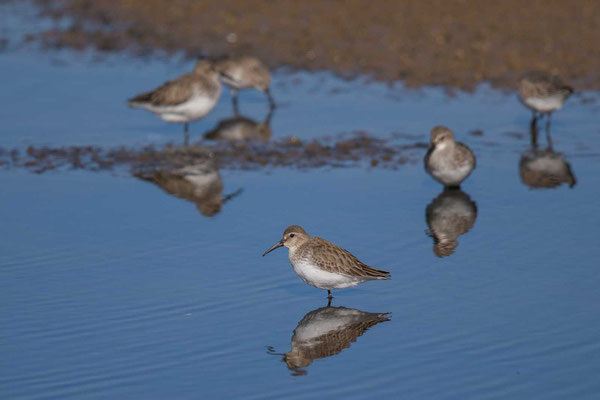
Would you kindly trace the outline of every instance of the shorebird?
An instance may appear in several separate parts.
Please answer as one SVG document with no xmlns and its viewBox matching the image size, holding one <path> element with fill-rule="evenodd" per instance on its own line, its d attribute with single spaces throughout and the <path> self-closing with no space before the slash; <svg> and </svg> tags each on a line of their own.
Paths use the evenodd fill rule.
<svg viewBox="0 0 600 400">
<path fill-rule="evenodd" d="M 288 368 L 293 371 L 293 375 L 305 375 L 307 371 L 300 369 L 308 366 L 316 359 L 324 358 L 336 355 L 347 348 L 370 328 L 382 322 L 390 321 L 390 313 L 371 313 L 343 307 L 332 307 L 328 306 L 311 311 L 304 316 L 295 329 L 291 341 L 291 350 L 286 353 L 276 353 L 273 348 L 268 347 L 268 353 L 274 355 L 281 355 Z"/>
<path fill-rule="evenodd" d="M 532 121 L 533 125 L 540 116 L 547 115 L 546 126 L 546 130 L 549 130 L 552 112 L 561 109 L 567 98 L 573 94 L 574 89 L 566 85 L 556 76 L 552 76 L 542 72 L 530 72 L 521 79 L 519 84 L 518 95 L 521 102 L 533 112 Z"/>
<path fill-rule="evenodd" d="M 204 134 L 204 139 L 215 140 L 235 141 L 240 140 L 255 140 L 268 141 L 271 136 L 270 120 L 273 112 L 271 110 L 263 122 L 258 122 L 243 116 L 236 116 L 226 119 L 221 120 L 215 128 Z"/>
<path fill-rule="evenodd" d="M 435 180 L 447 187 L 458 187 L 470 174 L 476 166 L 476 160 L 474 155 L 470 149 L 462 143 L 455 141 L 453 133 L 450 129 L 444 126 L 436 126 L 431 131 L 430 136 L 431 144 L 424 159 L 425 169 Z"/>
<path fill-rule="evenodd" d="M 254 88 L 265 93 L 268 99 L 271 110 L 275 107 L 275 103 L 270 92 L 271 75 L 269 71 L 259 59 L 249 56 L 234 57 L 226 58 L 216 61 L 217 69 L 223 73 L 223 81 L 231 88 L 232 100 L 235 114 L 238 114 L 238 91 L 242 89 Z"/>
<path fill-rule="evenodd" d="M 140 94 L 128 100 L 130 107 L 141 108 L 151 111 L 167 122 L 184 123 L 185 145 L 189 140 L 189 122 L 203 118 L 214 108 L 218 101 L 221 93 L 220 74 L 211 60 L 201 60 L 196 63 L 193 72 L 181 76 L 165 83 L 154 90 Z"/>
<path fill-rule="evenodd" d="M 307 284 L 328 291 L 328 298 L 332 299 L 331 290 L 351 287 L 370 280 L 386 280 L 391 278 L 389 272 L 373 268 L 363 263 L 348 251 L 322 238 L 309 236 L 303 228 L 297 225 L 291 225 L 284 231 L 282 239 L 265 252 L 263 256 L 280 247 L 284 246 L 289 249 L 289 258 L 295 272 Z"/>
<path fill-rule="evenodd" d="M 458 244 L 457 238 L 462 235 L 468 232 L 473 226 L 477 217 L 477 208 L 476 204 L 466 193 L 459 189 L 451 189 L 445 188 L 426 208 L 426 221 L 429 228 L 429 234 L 433 239 L 434 243 L 433 247 L 433 251 L 436 256 L 441 258 L 453 254 Z"/>
</svg>

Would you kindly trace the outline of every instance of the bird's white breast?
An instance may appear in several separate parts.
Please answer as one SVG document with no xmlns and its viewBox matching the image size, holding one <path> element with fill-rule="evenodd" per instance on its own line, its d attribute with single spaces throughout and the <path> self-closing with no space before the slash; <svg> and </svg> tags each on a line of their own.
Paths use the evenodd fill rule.
<svg viewBox="0 0 600 400">
<path fill-rule="evenodd" d="M 549 112 L 557 110 L 561 108 L 563 104 L 564 100 L 563 96 L 560 94 L 550 96 L 542 97 L 529 97 L 524 99 L 525 104 L 531 108 L 539 112 Z"/>
<path fill-rule="evenodd" d="M 292 262 L 293 269 L 302 280 L 312 286 L 322 289 L 340 289 L 354 286 L 364 281 L 357 277 L 352 277 L 340 274 L 333 273 L 325 271 L 317 267 L 308 260 L 305 259 Z"/>
<path fill-rule="evenodd" d="M 164 120 L 168 122 L 187 122 L 202 118 L 212 110 L 216 104 L 219 98 L 221 89 L 219 88 L 218 92 L 213 96 L 203 93 L 195 92 L 187 101 L 174 105 L 161 105 L 143 104 L 142 107 L 159 115 Z"/>
<path fill-rule="evenodd" d="M 432 174 L 437 180 L 446 185 L 458 185 L 469 175 L 472 170 L 472 166 L 468 164 L 455 168 L 449 167 L 447 168 L 433 169 Z"/>
<path fill-rule="evenodd" d="M 448 149 L 447 144 L 443 143 L 436 147 L 430 157 L 428 168 L 432 176 L 439 182 L 445 185 L 459 185 L 472 171 L 474 167 L 472 162 L 466 162 L 458 166 L 453 163 L 450 159 L 452 156 L 453 149 Z"/>
</svg>

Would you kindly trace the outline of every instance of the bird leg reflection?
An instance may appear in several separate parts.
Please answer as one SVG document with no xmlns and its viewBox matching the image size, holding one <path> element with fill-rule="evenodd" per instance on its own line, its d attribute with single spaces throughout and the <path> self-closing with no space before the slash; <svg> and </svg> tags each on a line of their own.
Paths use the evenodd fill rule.
<svg viewBox="0 0 600 400">
<path fill-rule="evenodd" d="M 546 127 L 546 135 L 548 148 L 552 149 L 552 140 L 550 135 L 550 131 L 551 117 L 552 113 L 551 112 L 547 114 Z"/>
<path fill-rule="evenodd" d="M 236 197 L 243 192 L 243 188 L 241 188 L 229 194 L 224 196 L 222 200 L 223 200 L 223 204 L 224 203 Z"/>
<path fill-rule="evenodd" d="M 184 124 L 184 146 L 188 146 L 189 144 L 189 124 L 190 123 L 186 122 Z"/>
<path fill-rule="evenodd" d="M 276 108 L 276 105 L 272 96 L 269 88 L 267 88 L 266 90 L 265 88 L 265 93 L 268 99 L 270 108 L 271 111 Z"/>
<path fill-rule="evenodd" d="M 238 90 L 235 88 L 231 88 L 231 92 L 233 108 L 234 116 L 238 116 L 239 115 L 238 100 Z"/>
<path fill-rule="evenodd" d="M 537 148 L 537 136 L 538 132 L 537 127 L 537 116 L 535 112 L 533 112 L 532 120 L 531 121 L 530 125 L 531 145 L 533 148 Z"/>
</svg>

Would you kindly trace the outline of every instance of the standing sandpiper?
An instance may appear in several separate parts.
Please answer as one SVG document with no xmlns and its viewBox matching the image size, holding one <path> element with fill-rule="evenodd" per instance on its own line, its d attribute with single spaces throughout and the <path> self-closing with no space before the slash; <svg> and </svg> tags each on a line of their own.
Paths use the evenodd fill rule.
<svg viewBox="0 0 600 400">
<path fill-rule="evenodd" d="M 238 90 L 252 88 L 262 91 L 266 94 L 271 109 L 275 108 L 275 103 L 271 95 L 270 90 L 271 77 L 269 71 L 259 59 L 249 56 L 241 56 L 239 57 L 226 58 L 216 62 L 217 69 L 223 73 L 223 80 L 227 85 L 231 87 L 232 99 L 235 114 L 238 114 Z"/>
<path fill-rule="evenodd" d="M 533 111 L 532 124 L 534 126 L 539 116 L 547 115 L 546 126 L 546 130 L 548 133 L 551 117 L 552 112 L 560 109 L 568 97 L 573 94 L 574 90 L 570 87 L 564 84 L 558 77 L 549 75 L 542 72 L 532 72 L 527 74 L 520 80 L 518 92 L 519 98 L 523 104 Z"/>
<path fill-rule="evenodd" d="M 390 272 L 373 268 L 363 263 L 348 251 L 322 238 L 309 236 L 303 228 L 297 225 L 291 225 L 284 231 L 282 239 L 265 252 L 263 256 L 277 248 L 284 246 L 289 249 L 289 258 L 294 270 L 303 281 L 312 286 L 328 291 L 328 298 L 332 299 L 331 290 L 351 287 L 364 282 L 377 279 L 382 280 L 390 279 Z"/>
<path fill-rule="evenodd" d="M 474 155 L 470 149 L 465 145 L 454 140 L 453 132 L 448 128 L 444 126 L 437 126 L 432 129 L 430 135 L 431 145 L 424 159 L 425 167 L 426 171 L 437 181 L 447 187 L 459 187 L 462 181 L 467 178 L 476 166 L 476 160 Z"/>
<path fill-rule="evenodd" d="M 206 116 L 216 105 L 221 93 L 221 85 L 218 72 L 213 62 L 208 60 L 199 60 L 196 65 L 193 72 L 181 76 L 164 84 L 152 91 L 138 95 L 128 101 L 130 107 L 143 108 L 156 114 L 166 122 L 184 123 L 185 144 L 189 142 L 188 123 Z"/>
</svg>

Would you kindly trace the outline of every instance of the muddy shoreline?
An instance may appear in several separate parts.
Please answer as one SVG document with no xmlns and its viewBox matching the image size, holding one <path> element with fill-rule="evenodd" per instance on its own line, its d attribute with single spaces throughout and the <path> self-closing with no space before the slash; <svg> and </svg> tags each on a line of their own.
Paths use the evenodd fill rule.
<svg viewBox="0 0 600 400">
<path fill-rule="evenodd" d="M 91 47 L 101 51 L 126 51 L 141 55 L 182 52 L 191 57 L 236 54 L 253 54 L 265 61 L 271 68 L 286 67 L 294 70 L 331 71 L 343 77 L 368 76 L 381 81 L 401 81 L 408 86 L 440 85 L 452 89 L 470 90 L 482 82 L 490 82 L 496 87 L 512 89 L 521 73 L 532 70 L 541 70 L 561 76 L 577 89 L 600 90 L 600 1 L 582 0 L 575 3 L 564 0 L 533 0 L 524 5 L 520 0 L 507 0 L 500 2 L 467 0 L 395 2 L 382 0 L 375 3 L 362 0 L 336 1 L 256 1 L 130 0 L 122 2 L 103 0 L 36 0 L 42 15 L 54 18 L 63 24 L 35 35 L 47 47 L 85 49 Z"/>
</svg>

